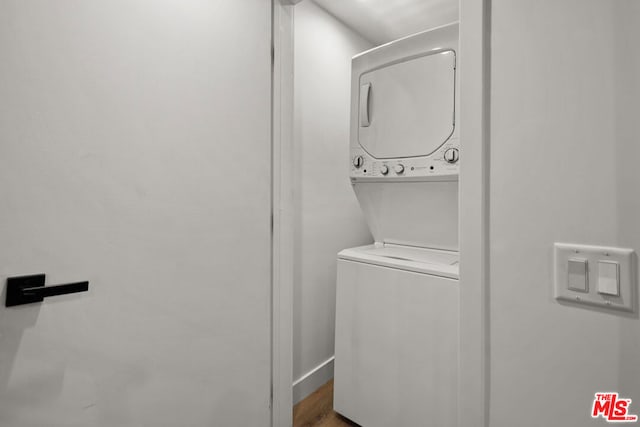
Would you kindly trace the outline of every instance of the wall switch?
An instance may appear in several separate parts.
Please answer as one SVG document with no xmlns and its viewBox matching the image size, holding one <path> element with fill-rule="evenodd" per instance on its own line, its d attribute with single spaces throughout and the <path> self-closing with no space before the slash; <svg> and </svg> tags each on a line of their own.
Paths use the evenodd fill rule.
<svg viewBox="0 0 640 427">
<path fill-rule="evenodd" d="M 619 287 L 619 265 L 617 262 L 609 261 L 598 261 L 598 292 L 601 294 L 616 296 L 620 296 Z"/>
<path fill-rule="evenodd" d="M 554 296 L 556 300 L 599 307 L 606 309 L 629 311 L 635 311 L 637 306 L 637 292 L 636 261 L 635 252 L 631 249 L 558 243 L 554 243 Z"/>
<path fill-rule="evenodd" d="M 585 259 L 570 258 L 568 261 L 568 268 L 567 266 L 568 273 L 567 282 L 568 288 L 575 291 L 584 292 L 588 292 L 588 277 L 587 260 Z"/>
</svg>

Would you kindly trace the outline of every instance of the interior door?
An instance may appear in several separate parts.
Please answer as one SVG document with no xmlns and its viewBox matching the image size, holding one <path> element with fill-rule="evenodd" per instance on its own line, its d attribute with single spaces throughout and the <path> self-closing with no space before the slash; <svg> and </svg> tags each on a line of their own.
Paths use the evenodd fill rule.
<svg viewBox="0 0 640 427">
<path fill-rule="evenodd" d="M 270 182 L 270 107 L 270 2 L 262 0 L 171 1 L 133 0 L 2 0 L 0 4 L 0 279 L 3 289 L 0 311 L 0 427 L 253 426 L 269 426 L 270 352 Z M 4 306 L 6 278 L 45 272 L 47 285 L 89 280 L 89 292 L 46 298 L 44 302 L 8 308 Z"/>
</svg>

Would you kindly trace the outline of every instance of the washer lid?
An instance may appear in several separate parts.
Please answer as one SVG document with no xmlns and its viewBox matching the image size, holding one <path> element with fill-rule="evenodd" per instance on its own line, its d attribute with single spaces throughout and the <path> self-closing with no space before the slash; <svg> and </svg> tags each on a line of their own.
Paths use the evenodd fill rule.
<svg viewBox="0 0 640 427">
<path fill-rule="evenodd" d="M 455 279 L 459 278 L 459 252 L 437 250 L 390 244 L 381 244 L 377 244 L 353 248 L 343 250 L 338 255 L 339 259 L 359 262 L 427 274 Z"/>
<path fill-rule="evenodd" d="M 440 49 L 423 54 L 392 62 L 362 74 L 359 79 L 358 126 L 358 141 L 362 148 L 372 156 L 379 159 L 424 156 L 432 154 L 452 136 L 455 123 L 455 87 L 456 55 L 453 49 Z"/>
</svg>

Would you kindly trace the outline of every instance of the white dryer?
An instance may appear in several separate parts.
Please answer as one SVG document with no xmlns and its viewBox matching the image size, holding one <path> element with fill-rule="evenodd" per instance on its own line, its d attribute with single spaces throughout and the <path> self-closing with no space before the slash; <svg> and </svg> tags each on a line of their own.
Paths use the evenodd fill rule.
<svg viewBox="0 0 640 427">
<path fill-rule="evenodd" d="M 458 187 L 459 152 L 457 93 L 458 23 L 410 36 L 357 55 L 352 61 L 352 93 L 350 144 L 350 180 L 375 241 L 374 245 L 344 250 L 338 254 L 336 317 L 334 404 L 335 410 L 365 427 L 412 426 L 455 426 L 457 418 L 458 311 L 459 299 L 458 276 Z"/>
</svg>

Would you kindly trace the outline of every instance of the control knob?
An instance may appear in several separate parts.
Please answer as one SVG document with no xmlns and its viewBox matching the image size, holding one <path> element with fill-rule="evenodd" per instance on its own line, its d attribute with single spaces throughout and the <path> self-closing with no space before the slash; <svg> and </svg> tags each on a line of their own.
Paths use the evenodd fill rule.
<svg viewBox="0 0 640 427">
<path fill-rule="evenodd" d="M 353 161 L 353 165 L 357 168 L 358 168 L 362 167 L 364 163 L 364 159 L 362 155 L 358 155 L 354 157 Z"/>
<path fill-rule="evenodd" d="M 404 165 L 400 164 L 396 164 L 398 165 L 395 165 L 394 170 L 396 174 L 402 174 L 404 171 Z"/>
<path fill-rule="evenodd" d="M 386 165 L 382 165 L 380 169 L 381 174 L 383 175 L 387 175 L 389 171 L 388 167 Z"/>
<path fill-rule="evenodd" d="M 459 159 L 459 150 L 456 148 L 450 148 L 445 151 L 444 156 L 445 161 L 451 164 L 456 163 Z"/>
</svg>

